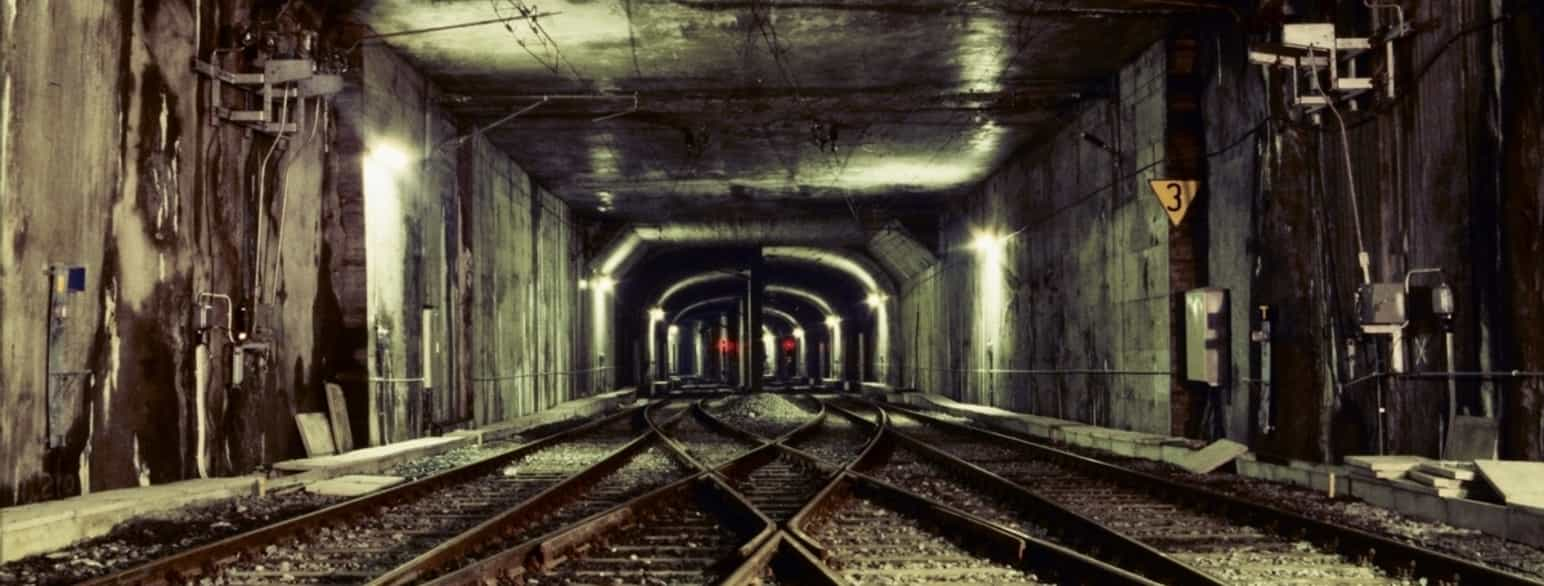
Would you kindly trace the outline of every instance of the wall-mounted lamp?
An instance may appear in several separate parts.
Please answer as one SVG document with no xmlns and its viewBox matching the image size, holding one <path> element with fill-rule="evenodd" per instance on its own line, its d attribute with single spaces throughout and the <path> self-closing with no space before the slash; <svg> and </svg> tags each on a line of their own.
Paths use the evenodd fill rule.
<svg viewBox="0 0 1544 586">
<path fill-rule="evenodd" d="M 986 254 L 996 253 L 1001 251 L 1006 242 L 1007 238 L 989 232 L 981 231 L 976 231 L 971 247 L 980 252 Z"/>
<path fill-rule="evenodd" d="M 607 276 L 598 276 L 593 279 L 592 283 L 596 290 L 602 293 L 608 293 L 612 291 L 616 283 L 615 280 Z"/>
</svg>

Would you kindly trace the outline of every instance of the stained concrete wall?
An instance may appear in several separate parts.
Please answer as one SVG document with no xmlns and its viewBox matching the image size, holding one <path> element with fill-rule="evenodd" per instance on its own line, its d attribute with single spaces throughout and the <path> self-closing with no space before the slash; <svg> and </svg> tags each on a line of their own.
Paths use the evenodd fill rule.
<svg viewBox="0 0 1544 586">
<path fill-rule="evenodd" d="M 1286 79 L 1245 63 L 1245 40 L 1233 32 L 1216 31 L 1207 46 L 1211 81 L 1206 91 L 1207 141 L 1212 151 L 1207 194 L 1212 282 L 1234 290 L 1232 355 L 1243 376 L 1259 368 L 1246 334 L 1262 304 L 1275 314 L 1271 430 L 1259 415 L 1263 396 L 1260 384 L 1233 384 L 1227 434 L 1268 452 L 1312 461 L 1377 450 L 1379 401 L 1388 409 L 1383 432 L 1386 451 L 1437 456 L 1448 385 L 1443 380 L 1369 379 L 1343 384 L 1371 373 L 1390 371 L 1390 350 L 1380 337 L 1355 343 L 1356 359 L 1347 358 L 1348 341 L 1355 333 L 1354 295 L 1363 278 L 1358 265 L 1358 216 L 1374 282 L 1401 282 L 1410 269 L 1441 267 L 1458 298 L 1455 369 L 1465 371 L 1537 367 L 1544 356 L 1526 350 L 1531 335 L 1512 325 L 1518 317 L 1538 315 L 1538 294 L 1514 295 L 1520 284 L 1510 266 L 1532 279 L 1536 253 L 1521 250 L 1541 243 L 1538 229 L 1509 220 L 1537 208 L 1536 170 L 1507 169 L 1520 182 L 1503 189 L 1501 148 L 1518 154 L 1538 144 L 1527 124 L 1502 124 L 1502 103 L 1537 104 L 1537 79 L 1515 80 L 1502 64 L 1508 59 L 1537 59 L 1539 44 L 1516 20 L 1490 25 L 1502 8 L 1487 0 L 1459 0 L 1408 7 L 1408 16 L 1432 25 L 1398 44 L 1399 98 L 1344 114 L 1349 129 L 1343 143 L 1340 123 L 1332 112 L 1322 112 L 1320 123 L 1288 116 Z M 1407 358 L 1410 372 L 1430 372 L 1448 369 L 1440 329 L 1429 322 L 1411 324 Z M 1392 14 L 1372 16 L 1360 5 L 1333 10 L 1314 8 L 1302 17 L 1337 21 L 1343 35 L 1384 23 Z M 1537 403 L 1537 384 L 1502 380 L 1494 388 L 1521 403 Z M 1460 409 L 1480 410 L 1478 380 L 1459 383 Z M 1538 438 L 1503 443 L 1503 454 L 1538 456 Z M 1537 410 L 1501 414 L 1522 429 L 1539 430 Z M 1523 1 L 1509 10 L 1521 14 L 1536 8 Z M 1348 149 L 1355 190 L 1345 170 Z"/>
<path fill-rule="evenodd" d="M 369 325 L 370 412 L 385 415 L 370 422 L 382 440 L 395 441 L 415 437 L 437 427 L 489 423 L 528 414 L 600 388 L 582 371 L 575 315 L 582 300 L 578 285 L 581 256 L 574 221 L 566 204 L 534 183 L 524 171 L 483 136 L 469 136 L 436 103 L 440 95 L 433 84 L 387 46 L 366 46 L 359 78 L 363 107 L 354 131 L 362 139 L 359 149 L 365 231 Z"/>
<path fill-rule="evenodd" d="M 911 384 L 965 400 L 1134 430 L 1164 432 L 1169 430 L 1169 379 L 1159 376 L 1036 375 L 988 372 L 994 370 L 1110 369 L 1128 371 L 1169 370 L 1168 220 L 1144 188 L 1162 169 L 1151 164 L 1164 159 L 1165 50 L 1158 43 L 1119 73 L 1117 97 L 1090 102 L 1072 115 L 1068 126 L 1044 143 L 1015 155 L 944 224 L 939 262 L 904 285 L 900 307 L 901 339 L 897 341 Z M 1011 235 L 998 254 L 975 249 L 972 244 L 978 234 Z M 1119 159 L 1081 138 L 1085 131 L 1121 151 Z"/>
<path fill-rule="evenodd" d="M 226 123 L 211 125 L 200 104 L 208 92 L 189 66 L 196 56 L 208 59 L 223 30 L 250 17 L 247 0 L 194 3 L 143 1 L 0 4 L 0 192 L 0 506 L 114 488 L 247 472 L 267 463 L 304 455 L 292 415 L 325 409 L 323 382 L 338 381 L 348 389 L 358 423 L 368 422 L 369 378 L 422 378 L 425 331 L 430 333 L 429 364 L 444 370 L 424 402 L 397 402 L 395 439 L 473 418 L 473 405 L 486 404 L 482 422 L 531 412 L 591 389 L 554 376 L 474 388 L 472 375 L 569 371 L 583 363 L 569 317 L 577 311 L 579 250 L 567 209 L 481 140 L 436 159 L 416 156 L 459 129 L 433 106 L 434 88 L 384 48 L 365 49 L 347 90 L 324 109 L 316 98 L 288 104 L 301 128 L 270 154 L 274 138 Z M 201 336 L 195 317 L 204 291 L 230 296 L 243 307 L 253 351 L 240 384 L 232 384 L 232 343 L 221 328 Z M 362 157 L 383 136 L 398 142 L 414 159 L 392 183 L 396 206 L 383 209 L 367 196 Z M 87 269 L 86 291 L 68 297 L 51 356 L 47 354 L 49 263 L 79 264 Z M 288 15 L 296 24 L 336 32 L 313 7 L 297 3 Z M 369 246 L 379 226 L 391 227 L 395 248 Z M 52 410 L 63 445 L 49 448 L 46 427 Z M 210 316 L 223 326 L 228 311 L 219 301 Z M 49 370 L 60 383 L 51 398 L 45 387 Z M 478 191 L 471 177 L 504 187 Z M 424 323 L 426 304 L 439 310 Z M 369 426 L 355 424 L 360 440 Z"/>
<path fill-rule="evenodd" d="M 1409 16 L 1432 26 L 1398 43 L 1398 98 L 1346 109 L 1346 146 L 1336 116 L 1325 110 L 1318 121 L 1295 114 L 1287 102 L 1288 80 L 1246 62 L 1250 39 L 1226 17 L 1194 20 L 1200 61 L 1190 87 L 1176 88 L 1178 63 L 1165 64 L 1156 48 L 1121 71 L 1117 99 L 1091 102 L 1043 146 L 1017 155 L 946 223 L 941 263 L 905 283 L 902 303 L 904 380 L 963 399 L 1128 429 L 1159 432 L 1195 429 L 1200 409 L 1176 408 L 1167 376 L 991 375 L 982 368 L 1174 370 L 1169 285 L 1182 271 L 1231 293 L 1228 343 L 1234 374 L 1219 393 L 1220 433 L 1276 456 L 1318 461 L 1380 450 L 1379 405 L 1388 410 L 1381 424 L 1382 450 L 1438 456 L 1448 385 L 1441 379 L 1366 376 L 1391 371 L 1392 350 L 1384 338 L 1357 336 L 1358 230 L 1370 256 L 1372 280 L 1399 284 L 1411 269 L 1440 267 L 1458 296 L 1454 362 L 1444 357 L 1441 329 L 1429 322 L 1411 324 L 1405 358 L 1411 372 L 1541 370 L 1544 354 L 1536 324 L 1544 311 L 1537 251 L 1544 249 L 1539 158 L 1541 12 L 1536 2 L 1459 1 L 1408 7 Z M 1458 382 L 1459 410 L 1480 413 L 1482 392 L 1496 393 L 1504 457 L 1538 458 L 1544 451 L 1544 386 L 1538 378 L 1500 375 L 1487 382 L 1471 378 Z M 1197 264 L 1179 271 L 1168 224 L 1147 190 L 1147 180 L 1180 163 L 1200 168 L 1203 189 L 1189 224 L 1197 238 Z M 1336 7 L 1298 3 L 1300 19 L 1336 21 L 1344 36 L 1374 29 L 1392 16 L 1351 3 Z M 1165 152 L 1176 133 L 1176 94 L 1199 95 L 1204 146 L 1195 153 Z M 987 260 L 968 246 L 978 228 L 1001 234 L 1017 231 L 1002 256 L 1005 271 L 981 270 Z M 1267 305 L 1274 321 L 1270 393 L 1262 386 L 1260 348 L 1249 339 Z M 984 306 L 999 272 L 1009 292 L 998 311 Z M 1122 151 L 1119 162 L 1079 137 L 1083 130 Z M 1254 7 L 1238 2 L 1246 19 Z"/>
<path fill-rule="evenodd" d="M 268 159 L 260 209 L 255 185 L 272 139 L 206 123 L 198 107 L 203 92 L 189 64 L 214 46 L 217 29 L 247 15 L 246 2 L 228 1 L 194 5 L 172 2 L 7 2 L 0 35 L 5 43 L 0 123 L 0 370 L 0 506 L 90 491 L 245 471 L 301 450 L 290 414 L 319 407 L 320 355 L 340 323 L 328 272 L 318 260 L 336 246 L 319 227 L 331 201 L 324 174 L 332 158 L 316 141 L 297 140 Z M 195 307 L 203 291 L 223 294 L 252 303 L 252 340 L 266 345 L 240 386 L 228 385 L 230 343 L 216 330 L 205 344 L 195 332 Z M 45 369 L 48 287 L 44 269 L 53 261 L 87 268 L 86 292 L 71 296 L 52 359 L 60 392 L 48 400 Z M 55 410 L 65 445 L 47 448 L 45 408 Z M 327 134 L 314 126 L 317 104 L 313 99 L 302 106 L 305 133 Z M 214 318 L 223 324 L 227 312 L 222 304 Z"/>
</svg>

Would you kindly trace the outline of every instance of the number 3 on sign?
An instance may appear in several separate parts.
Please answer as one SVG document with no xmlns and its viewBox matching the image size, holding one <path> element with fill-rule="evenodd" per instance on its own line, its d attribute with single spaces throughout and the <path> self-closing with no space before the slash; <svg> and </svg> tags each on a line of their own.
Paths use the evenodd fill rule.
<svg viewBox="0 0 1544 586">
<path fill-rule="evenodd" d="M 1180 225 L 1194 200 L 1199 189 L 1199 181 L 1185 180 L 1162 179 L 1150 181 L 1150 185 L 1157 199 L 1175 227 Z"/>
</svg>

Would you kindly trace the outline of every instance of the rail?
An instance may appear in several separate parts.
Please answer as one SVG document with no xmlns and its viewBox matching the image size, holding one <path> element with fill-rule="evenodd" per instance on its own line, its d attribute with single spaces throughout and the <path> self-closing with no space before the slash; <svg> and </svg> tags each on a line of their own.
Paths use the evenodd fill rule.
<svg viewBox="0 0 1544 586">
<path fill-rule="evenodd" d="M 892 409 L 940 428 L 971 435 L 1030 454 L 1035 458 L 1073 469 L 1096 478 L 1102 478 L 1195 510 L 1208 511 L 1246 525 L 1271 527 L 1277 535 L 1301 535 L 1351 560 L 1365 559 L 1397 576 L 1413 575 L 1437 583 L 1511 584 L 1541 584 L 1525 577 L 1353 528 L 1314 519 L 1265 504 L 1248 501 L 1201 487 L 1187 485 L 1155 475 L 1126 468 L 1006 434 L 936 418 L 918 411 L 887 404 L 885 409 Z"/>
</svg>

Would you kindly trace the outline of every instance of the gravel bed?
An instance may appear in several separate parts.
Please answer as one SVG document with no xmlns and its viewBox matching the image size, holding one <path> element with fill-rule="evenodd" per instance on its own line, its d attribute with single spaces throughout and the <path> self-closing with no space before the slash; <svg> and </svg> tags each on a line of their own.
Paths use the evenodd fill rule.
<svg viewBox="0 0 1544 586">
<path fill-rule="evenodd" d="M 887 585 L 956 583 L 963 584 L 1040 584 L 1034 575 L 974 555 L 909 518 L 862 498 L 854 498 L 815 529 L 811 536 L 832 551 L 831 568 L 854 585 L 882 584 Z"/>
<path fill-rule="evenodd" d="M 463 446 L 444 453 L 401 463 L 382 473 L 385 475 L 400 476 L 410 481 L 429 476 L 442 471 L 495 457 L 509 452 L 519 447 L 523 442 L 517 440 L 492 442 L 479 445 Z"/>
<path fill-rule="evenodd" d="M 1416 519 L 1391 510 L 1347 498 L 1333 499 L 1322 493 L 1304 488 L 1225 473 L 1193 474 L 1165 463 L 1121 457 L 1093 450 L 1068 450 L 1194 486 L 1200 486 L 1246 500 L 1270 505 L 1323 521 L 1349 526 L 1539 579 L 1544 579 L 1544 550 L 1477 531 Z"/>
<path fill-rule="evenodd" d="M 729 461 L 742 454 L 754 446 L 740 439 L 722 434 L 709 428 L 694 415 L 688 414 L 680 419 L 671 429 L 667 430 L 668 435 L 682 445 L 686 452 L 703 465 L 712 468 Z"/>
<path fill-rule="evenodd" d="M 1015 510 L 1011 504 L 1002 502 L 968 486 L 963 485 L 952 479 L 952 473 L 926 460 L 911 450 L 898 447 L 891 453 L 890 460 L 870 474 L 899 487 L 965 511 L 992 522 L 1017 529 L 1033 537 L 1045 538 L 1049 535 L 1046 530 Z"/>
<path fill-rule="evenodd" d="M 761 393 L 760 394 L 735 396 L 722 401 L 708 404 L 708 409 L 716 416 L 734 426 L 764 438 L 771 439 L 787 433 L 809 421 L 819 409 L 790 400 L 780 395 Z"/>
<path fill-rule="evenodd" d="M 806 451 L 833 465 L 844 465 L 858 456 L 866 445 L 871 435 L 869 429 L 841 415 L 830 413 L 822 422 L 815 432 L 792 443 L 793 447 Z"/>
<path fill-rule="evenodd" d="M 0 565 L 0 584 L 71 584 L 128 568 L 164 556 L 307 513 L 344 500 L 295 490 L 261 497 L 243 497 L 223 502 L 130 521 L 106 535 L 69 548 Z"/>
</svg>

